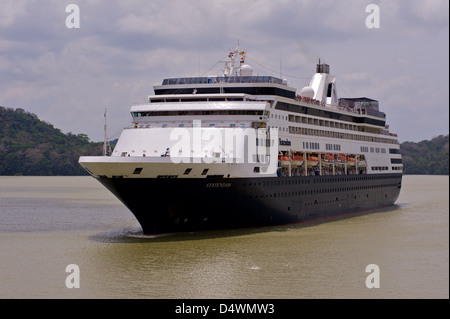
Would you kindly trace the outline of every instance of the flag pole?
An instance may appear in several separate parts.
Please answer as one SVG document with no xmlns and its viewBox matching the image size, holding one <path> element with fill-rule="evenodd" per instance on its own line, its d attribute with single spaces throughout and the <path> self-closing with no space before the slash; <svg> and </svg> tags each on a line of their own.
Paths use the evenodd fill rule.
<svg viewBox="0 0 450 319">
<path fill-rule="evenodd" d="M 104 139 L 103 152 L 103 156 L 107 156 L 107 121 L 106 114 L 107 110 L 105 107 L 104 118 L 105 122 L 104 129 Z"/>
</svg>

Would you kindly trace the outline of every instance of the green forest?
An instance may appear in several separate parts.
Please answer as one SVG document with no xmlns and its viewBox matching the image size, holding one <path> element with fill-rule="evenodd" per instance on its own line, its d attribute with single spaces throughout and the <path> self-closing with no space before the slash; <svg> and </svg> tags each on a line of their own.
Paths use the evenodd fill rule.
<svg viewBox="0 0 450 319">
<path fill-rule="evenodd" d="M 449 134 L 445 135 L 447 136 L 441 135 L 430 140 L 424 140 L 417 143 L 413 142 L 405 142 L 401 144 L 400 152 L 402 156 L 405 174 L 426 175 L 449 175 Z"/>
<path fill-rule="evenodd" d="M 102 151 L 103 143 L 96 143 L 90 142 L 88 137 L 84 134 L 63 133 L 52 125 L 40 120 L 35 114 L 27 112 L 21 108 L 13 109 L 0 107 L 0 175 L 87 175 L 87 173 L 78 163 L 79 156 L 84 155 L 101 155 Z"/>
<path fill-rule="evenodd" d="M 38 176 L 49 175 L 87 175 L 86 171 L 78 164 L 79 157 L 83 155 L 102 155 L 103 142 L 90 142 L 88 136 L 84 134 L 63 133 L 60 129 L 54 128 L 52 124 L 40 120 L 37 115 L 28 112 L 21 108 L 13 109 L 0 106 L 0 175 L 34 175 Z M 443 175 L 449 175 L 449 134 L 441 135 L 432 139 L 419 142 L 405 142 L 401 144 L 401 151 L 404 167 L 404 174 Z"/>
</svg>

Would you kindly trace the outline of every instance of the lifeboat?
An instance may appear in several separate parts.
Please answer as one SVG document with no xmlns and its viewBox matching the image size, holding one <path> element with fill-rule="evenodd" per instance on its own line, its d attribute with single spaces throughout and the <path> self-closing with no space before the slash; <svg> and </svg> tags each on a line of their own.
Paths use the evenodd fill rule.
<svg viewBox="0 0 450 319">
<path fill-rule="evenodd" d="M 356 161 L 354 157 L 348 157 L 347 160 L 347 165 L 350 166 L 355 166 Z"/>
<path fill-rule="evenodd" d="M 308 157 L 307 158 L 307 165 L 310 166 L 315 166 L 317 165 L 319 161 L 318 157 L 314 156 L 310 156 Z"/>
<path fill-rule="evenodd" d="M 299 166 L 303 165 L 304 161 L 302 156 L 293 156 L 292 161 L 292 166 Z"/>
<path fill-rule="evenodd" d="M 346 162 L 345 156 L 343 155 L 336 155 L 335 159 L 335 163 L 338 164 L 344 165 Z"/>
<path fill-rule="evenodd" d="M 280 156 L 279 159 L 281 161 L 281 165 L 284 166 L 289 166 L 291 163 L 291 161 L 289 157 L 287 156 Z"/>
<path fill-rule="evenodd" d="M 358 160 L 358 167 L 366 167 L 367 165 L 366 161 L 364 160 Z"/>
<path fill-rule="evenodd" d="M 328 154 L 326 154 L 322 156 L 322 163 L 326 165 L 330 165 L 332 164 L 334 160 L 332 155 Z"/>
</svg>

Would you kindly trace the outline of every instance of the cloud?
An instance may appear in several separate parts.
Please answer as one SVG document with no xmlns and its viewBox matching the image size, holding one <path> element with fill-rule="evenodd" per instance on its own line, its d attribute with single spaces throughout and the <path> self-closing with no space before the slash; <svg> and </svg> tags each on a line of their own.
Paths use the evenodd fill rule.
<svg viewBox="0 0 450 319">
<path fill-rule="evenodd" d="M 222 66 L 219 62 L 238 39 L 256 73 L 286 77 L 289 83 L 301 89 L 309 80 L 319 58 L 330 64 L 332 73 L 336 75 L 339 92 L 346 96 L 366 96 L 379 99 L 394 129 L 404 133 L 400 135 L 411 140 L 428 138 L 431 131 L 448 129 L 448 125 L 440 119 L 431 127 L 421 129 L 420 117 L 429 116 L 427 108 L 441 114 L 448 111 L 448 1 L 390 0 L 364 1 L 344 0 L 283 0 L 279 1 L 253 0 L 213 0 L 95 1 L 79 0 L 81 29 L 66 29 L 65 24 L 67 3 L 56 0 L 39 1 L 19 0 L 3 0 L 0 14 L 0 105 L 25 108 L 66 132 L 86 133 L 94 140 L 102 140 L 103 112 L 107 106 L 111 130 L 116 131 L 127 125 L 130 119 L 128 107 L 135 102 L 142 102 L 153 92 L 152 85 L 160 84 L 163 78 L 217 73 Z M 379 4 L 381 25 L 380 29 L 366 29 L 366 6 L 371 3 Z M 402 119 L 408 115 L 412 120 L 406 125 Z"/>
<path fill-rule="evenodd" d="M 444 0 L 423 1 L 417 0 L 413 0 L 409 6 L 410 12 L 414 15 L 423 23 L 430 25 L 435 25 L 439 27 L 448 26 L 449 18 L 449 2 Z"/>
<path fill-rule="evenodd" d="M 19 19 L 25 15 L 25 2 L 21 1 L 9 0 L 3 0 L 1 5 L 0 16 L 0 27 L 6 27 L 12 25 Z"/>
</svg>

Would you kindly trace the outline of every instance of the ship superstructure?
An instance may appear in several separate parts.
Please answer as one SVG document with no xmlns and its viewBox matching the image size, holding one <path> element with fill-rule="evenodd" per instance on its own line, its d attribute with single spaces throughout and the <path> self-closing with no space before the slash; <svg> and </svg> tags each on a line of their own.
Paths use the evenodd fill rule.
<svg viewBox="0 0 450 319">
<path fill-rule="evenodd" d="M 310 83 L 298 92 L 296 88 L 289 87 L 286 80 L 271 76 L 255 76 L 251 67 L 245 63 L 246 53 L 237 46 L 228 55 L 223 72 L 219 76 L 168 78 L 154 88 L 155 94 L 148 97 L 148 103 L 131 106 L 132 123 L 122 133 L 111 156 L 81 157 L 79 163 L 112 192 L 134 213 L 146 234 L 226 228 L 261 226 L 293 223 L 393 205 L 400 192 L 403 166 L 396 134 L 391 133 L 386 123 L 386 115 L 379 110 L 378 101 L 368 98 L 338 98 L 335 77 L 331 75 L 329 65 L 319 62 Z"/>
</svg>

